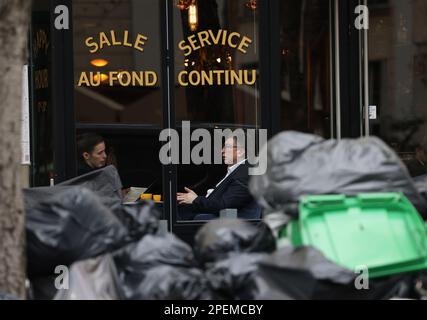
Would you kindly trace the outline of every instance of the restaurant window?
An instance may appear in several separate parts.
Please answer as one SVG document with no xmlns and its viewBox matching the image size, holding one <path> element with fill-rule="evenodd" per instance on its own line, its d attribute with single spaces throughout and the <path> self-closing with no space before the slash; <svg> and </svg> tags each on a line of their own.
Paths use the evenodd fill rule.
<svg viewBox="0 0 427 320">
<path fill-rule="evenodd" d="M 427 93 L 427 31 L 425 27 L 425 22 L 427 18 L 427 2 L 422 0 L 376 1 L 369 0 L 368 4 L 369 12 L 368 49 L 369 109 L 369 134 L 380 137 L 394 149 L 404 161 L 409 161 L 414 157 L 417 145 L 422 142 L 427 133 L 427 113 L 426 109 Z"/>
<path fill-rule="evenodd" d="M 181 1 L 177 0 L 174 9 L 175 64 L 175 72 L 177 76 L 175 89 L 176 117 L 178 124 L 183 120 L 188 120 L 197 123 L 215 123 L 239 125 L 251 125 L 256 126 L 260 124 L 259 87 L 258 8 L 255 1 L 241 0 L 213 0 L 193 1 L 197 8 L 197 24 L 192 25 L 189 21 L 191 13 L 188 7 L 192 1 Z"/>
<path fill-rule="evenodd" d="M 99 134 L 105 139 L 108 163 L 116 166 L 125 188 L 134 187 L 150 188 L 147 193 L 162 194 L 162 170 L 158 158 L 160 146 L 158 136 L 162 126 L 163 116 L 162 100 L 161 57 L 160 51 L 162 38 L 160 31 L 161 17 L 160 0 L 73 0 L 74 92 L 74 105 L 77 137 L 82 133 L 93 132 Z"/>
<path fill-rule="evenodd" d="M 331 53 L 330 10 L 330 0 L 307 0 L 303 1 L 289 0 L 280 0 L 280 54 L 281 58 L 280 73 L 281 98 L 280 121 L 282 130 L 294 130 L 317 134 L 326 138 L 331 138 L 331 97 L 330 72 L 331 68 L 330 57 Z"/>
<path fill-rule="evenodd" d="M 29 46 L 30 54 L 30 94 L 31 108 L 30 112 L 31 116 L 31 143 L 32 147 L 31 156 L 31 186 L 46 186 L 50 184 L 51 180 L 55 178 L 55 159 L 53 125 L 54 107 L 52 103 L 52 57 L 52 39 L 50 30 L 49 1 L 43 0 L 38 0 L 33 2 L 32 11 Z"/>
<path fill-rule="evenodd" d="M 176 115 L 176 125 L 179 130 L 189 122 L 191 132 L 199 128 L 207 129 L 212 134 L 215 129 L 240 129 L 244 130 L 261 128 L 259 60 L 259 4 L 255 0 L 174 0 L 173 12 L 175 85 L 174 92 Z M 178 164 L 177 169 L 177 192 L 183 192 L 185 187 L 191 188 L 199 195 L 206 195 L 207 190 L 213 188 L 227 173 L 225 165 L 215 163 L 214 156 L 222 151 L 211 145 L 211 164 Z M 192 141 L 191 148 L 197 143 Z"/>
<path fill-rule="evenodd" d="M 160 46 L 161 40 L 159 14 L 160 16 L 159 1 L 155 0 L 123 0 L 119 1 L 111 0 L 73 0 L 73 16 L 75 109 L 76 121 L 82 123 L 150 124 L 160 126 L 162 121 L 160 65 Z"/>
</svg>

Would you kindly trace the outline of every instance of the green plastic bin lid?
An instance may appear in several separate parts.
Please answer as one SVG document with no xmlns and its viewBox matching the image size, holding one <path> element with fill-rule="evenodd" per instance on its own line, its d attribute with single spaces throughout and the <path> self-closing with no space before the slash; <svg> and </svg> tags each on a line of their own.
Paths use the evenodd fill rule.
<svg viewBox="0 0 427 320">
<path fill-rule="evenodd" d="M 427 268 L 427 239 L 426 227 L 420 215 L 406 197 L 401 193 L 370 193 L 349 197 L 342 195 L 319 195 L 302 197 L 299 206 L 299 221 L 290 225 L 290 234 L 291 242 L 295 245 L 310 245 L 319 249 L 328 258 L 338 264 L 355 271 L 361 268 L 368 268 L 370 278 L 385 276 Z"/>
</svg>

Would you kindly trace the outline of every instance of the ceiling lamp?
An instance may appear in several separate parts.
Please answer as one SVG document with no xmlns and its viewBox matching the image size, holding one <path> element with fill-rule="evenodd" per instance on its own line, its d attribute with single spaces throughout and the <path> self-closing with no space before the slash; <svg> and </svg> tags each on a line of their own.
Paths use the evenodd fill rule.
<svg viewBox="0 0 427 320">
<path fill-rule="evenodd" d="M 177 6 L 180 10 L 184 10 L 188 9 L 188 7 L 192 4 L 192 0 L 176 0 L 175 2 L 176 8 Z"/>
<path fill-rule="evenodd" d="M 109 62 L 107 60 L 103 59 L 95 59 L 90 62 L 93 66 L 99 67 L 103 67 L 107 65 L 108 65 Z"/>
<path fill-rule="evenodd" d="M 196 31 L 196 30 L 198 26 L 198 9 L 195 0 L 193 0 L 191 5 L 188 8 L 188 21 L 190 29 L 192 32 Z"/>
<path fill-rule="evenodd" d="M 196 31 L 198 26 L 198 8 L 196 2 L 196 0 L 175 0 L 175 6 L 179 8 L 181 10 L 188 10 L 188 21 L 189 27 L 192 32 Z"/>
<path fill-rule="evenodd" d="M 252 10 L 256 10 L 257 8 L 257 0 L 250 0 L 244 5 L 248 8 Z"/>
</svg>

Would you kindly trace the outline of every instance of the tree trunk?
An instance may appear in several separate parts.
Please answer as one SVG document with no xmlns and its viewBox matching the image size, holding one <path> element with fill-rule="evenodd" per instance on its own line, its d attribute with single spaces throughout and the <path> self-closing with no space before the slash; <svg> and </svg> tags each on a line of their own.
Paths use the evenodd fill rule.
<svg viewBox="0 0 427 320">
<path fill-rule="evenodd" d="M 0 0 L 0 289 L 0 292 L 12 294 L 20 298 L 25 298 L 25 268 L 26 264 L 25 255 L 25 221 L 21 191 L 21 157 L 21 121 L 22 67 L 25 61 L 28 30 L 30 0 Z"/>
</svg>

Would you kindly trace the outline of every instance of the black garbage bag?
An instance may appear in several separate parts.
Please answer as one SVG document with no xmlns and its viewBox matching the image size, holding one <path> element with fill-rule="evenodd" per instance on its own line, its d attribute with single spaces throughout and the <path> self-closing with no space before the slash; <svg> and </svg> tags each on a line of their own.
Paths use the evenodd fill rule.
<svg viewBox="0 0 427 320">
<path fill-rule="evenodd" d="M 165 236 L 147 235 L 137 242 L 128 245 L 114 254 L 114 257 L 125 299 L 142 299 L 143 292 L 139 291 L 142 289 L 141 284 L 146 277 L 148 270 L 166 265 L 172 267 L 188 269 L 196 267 L 197 263 L 194 257 L 192 248 L 172 234 L 166 234 Z"/>
<path fill-rule="evenodd" d="M 251 193 L 264 208 L 269 209 L 281 210 L 292 216 L 297 216 L 297 207 L 300 197 L 306 195 L 329 194 L 338 194 L 353 195 L 366 192 L 403 192 L 413 204 L 423 217 L 427 217 L 427 204 L 425 200 L 418 192 L 406 168 L 395 152 L 379 139 L 374 137 L 355 139 L 329 140 L 313 135 L 290 131 L 280 133 L 270 140 L 267 146 L 267 169 L 266 174 L 252 177 L 250 183 Z"/>
<path fill-rule="evenodd" d="M 122 185 L 117 170 L 114 166 L 108 166 L 71 179 L 50 187 L 40 187 L 25 189 L 27 195 L 25 199 L 26 205 L 30 207 L 38 205 L 41 199 L 53 197 L 59 193 L 65 192 L 71 188 L 77 186 L 88 189 L 94 193 L 102 204 L 112 210 L 120 210 L 122 205 L 122 200 L 121 191 Z"/>
<path fill-rule="evenodd" d="M 121 290 L 119 287 L 119 282 L 115 265 L 111 254 L 106 254 L 97 257 L 76 262 L 70 267 L 68 281 L 66 288 L 57 290 L 54 300 L 121 300 Z"/>
<path fill-rule="evenodd" d="M 413 178 L 414 184 L 417 190 L 422 197 L 427 203 L 427 175 L 422 175 L 424 176 L 421 176 Z"/>
<path fill-rule="evenodd" d="M 122 200 L 122 192 L 121 194 L 122 184 L 117 169 L 112 165 L 96 170 L 60 183 L 55 186 L 49 188 L 54 191 L 56 187 L 69 186 L 77 186 L 84 187 L 94 192 L 105 206 L 112 208 L 121 204 Z"/>
<path fill-rule="evenodd" d="M 276 246 L 276 241 L 270 229 L 262 222 L 257 226 L 243 220 L 237 219 L 217 219 L 209 222 L 202 227 L 197 233 L 195 237 L 194 251 L 196 258 L 202 266 L 208 263 L 225 259 L 234 254 L 241 253 L 271 252 L 275 250 Z"/>
<path fill-rule="evenodd" d="M 405 274 L 392 277 L 369 280 L 367 289 L 357 288 L 356 283 L 361 283 L 357 273 L 335 264 L 323 256 L 321 252 L 314 248 L 308 246 L 295 248 L 291 247 L 285 247 L 275 252 L 258 263 L 258 269 L 249 281 L 254 281 L 252 288 L 255 288 L 255 292 L 249 293 L 256 299 L 262 300 L 267 299 L 275 300 L 288 299 L 306 300 L 311 299 L 388 299 L 396 297 L 405 297 L 409 284 L 412 280 L 412 275 Z"/>
<path fill-rule="evenodd" d="M 159 220 L 161 216 L 161 212 L 159 210 L 152 201 L 144 201 L 142 202 L 136 203 L 129 205 L 122 205 L 114 207 L 114 213 L 123 225 L 127 228 L 128 232 L 128 236 L 134 241 L 138 240 L 147 234 L 154 234 L 158 231 L 159 225 Z"/>
<path fill-rule="evenodd" d="M 210 286 L 217 296 L 226 300 L 250 300 L 254 299 L 253 293 L 255 292 L 254 274 L 258 269 L 258 263 L 268 255 L 264 253 L 245 253 L 235 255 L 227 259 L 216 262 L 205 271 L 205 275 L 208 281 Z"/>
<path fill-rule="evenodd" d="M 30 280 L 31 286 L 31 294 L 28 299 L 35 300 L 53 300 L 58 291 L 55 286 L 55 281 L 59 274 L 53 274 L 45 276 L 47 275 L 40 276 L 32 275 Z"/>
<path fill-rule="evenodd" d="M 159 220 L 161 214 L 159 210 L 155 207 L 154 202 L 147 201 L 130 204 L 122 204 L 122 193 L 121 195 L 122 184 L 117 169 L 111 165 L 106 167 L 96 170 L 63 182 L 53 187 L 47 188 L 47 192 L 55 193 L 55 188 L 61 188 L 65 186 L 79 186 L 84 187 L 94 192 L 99 198 L 103 204 L 112 210 L 119 219 L 128 229 L 129 235 L 133 240 L 137 240 L 146 234 L 152 234 L 156 232 L 158 228 Z"/>
<path fill-rule="evenodd" d="M 417 272 L 415 276 L 414 277 L 414 281 L 412 284 L 412 293 L 409 297 L 409 298 L 423 300 L 427 300 L 427 270 L 424 270 Z"/>
<path fill-rule="evenodd" d="M 26 224 L 28 272 L 29 276 L 51 275 L 54 271 L 55 267 L 59 265 L 68 265 L 76 261 L 96 256 L 100 254 L 112 251 L 123 246 L 131 240 L 127 229 L 107 207 L 102 204 L 100 200 L 91 190 L 77 186 L 72 187 L 58 187 L 55 194 L 46 193 L 37 188 L 24 190 L 24 198 L 27 222 Z"/>
<path fill-rule="evenodd" d="M 139 292 L 137 299 L 148 300 L 211 300 L 215 298 L 215 294 L 211 291 L 202 271 L 196 268 L 185 268 L 166 265 L 159 265 L 161 266 L 151 268 L 147 271 L 143 281 L 139 285 L 137 291 Z"/>
</svg>

